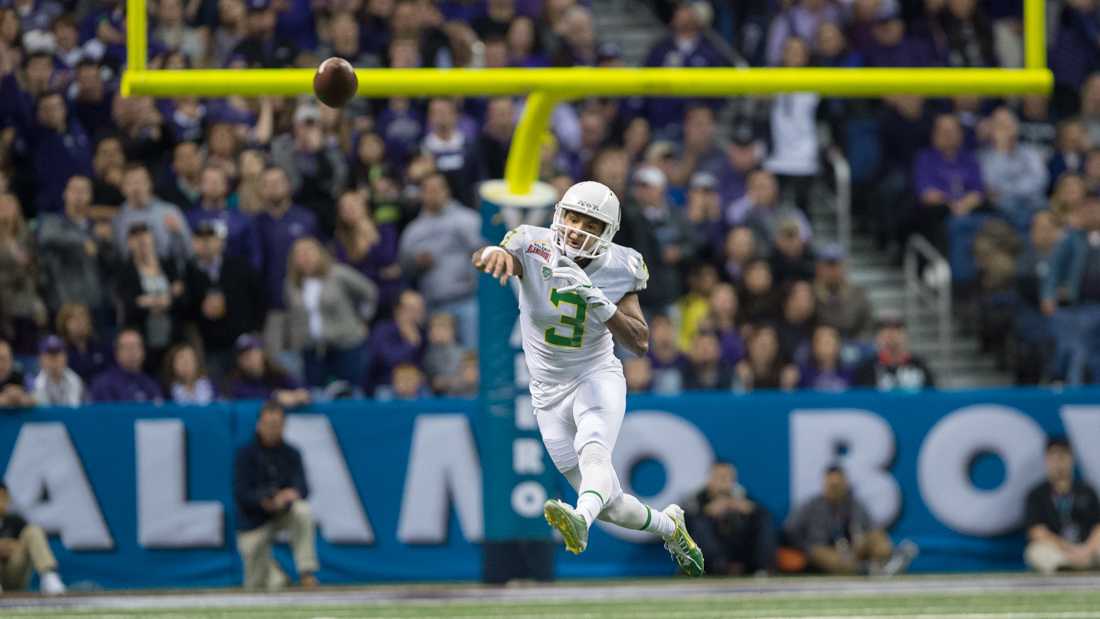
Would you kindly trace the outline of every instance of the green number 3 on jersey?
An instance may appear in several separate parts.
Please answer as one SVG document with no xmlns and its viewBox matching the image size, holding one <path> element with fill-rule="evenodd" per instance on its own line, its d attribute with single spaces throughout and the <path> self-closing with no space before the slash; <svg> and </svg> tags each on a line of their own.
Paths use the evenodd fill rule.
<svg viewBox="0 0 1100 619">
<path fill-rule="evenodd" d="M 548 327 L 545 332 L 545 341 L 550 344 L 556 346 L 574 348 L 580 348 L 583 340 L 587 302 L 577 294 L 573 292 L 559 293 L 555 287 L 550 293 L 550 301 L 556 308 L 561 304 L 573 305 L 576 309 L 572 316 L 563 312 L 559 319 L 561 323 L 571 329 L 569 336 L 564 336 L 559 333 L 556 327 Z"/>
</svg>

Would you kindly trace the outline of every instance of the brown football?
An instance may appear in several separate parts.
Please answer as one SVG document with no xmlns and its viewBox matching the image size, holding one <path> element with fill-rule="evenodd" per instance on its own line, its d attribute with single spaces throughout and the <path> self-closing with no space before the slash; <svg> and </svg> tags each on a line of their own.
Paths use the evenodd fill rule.
<svg viewBox="0 0 1100 619">
<path fill-rule="evenodd" d="M 318 100 L 330 107 L 340 107 L 344 105 L 356 94 L 358 86 L 358 80 L 354 69 L 348 61 L 337 57 L 331 57 L 322 62 L 319 66 L 313 81 L 313 89 Z"/>
</svg>

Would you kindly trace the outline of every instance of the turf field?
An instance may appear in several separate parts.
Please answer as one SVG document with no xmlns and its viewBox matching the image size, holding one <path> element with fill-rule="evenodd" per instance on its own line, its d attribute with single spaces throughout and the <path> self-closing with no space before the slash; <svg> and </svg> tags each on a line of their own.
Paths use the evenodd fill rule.
<svg viewBox="0 0 1100 619">
<path fill-rule="evenodd" d="M 169 618 L 204 617 L 286 619 L 313 619 L 355 617 L 506 617 L 515 619 L 553 617 L 753 618 L 812 617 L 1010 619 L 1059 619 L 1100 618 L 1100 577 L 960 576 L 952 577 L 911 577 L 888 580 L 834 579 L 649 580 L 495 588 L 478 585 L 422 585 L 324 589 L 316 592 L 290 592 L 268 595 L 220 591 L 179 592 L 159 594 L 100 594 L 49 599 L 37 597 L 0 597 L 0 615 L 7 617 Z"/>
</svg>

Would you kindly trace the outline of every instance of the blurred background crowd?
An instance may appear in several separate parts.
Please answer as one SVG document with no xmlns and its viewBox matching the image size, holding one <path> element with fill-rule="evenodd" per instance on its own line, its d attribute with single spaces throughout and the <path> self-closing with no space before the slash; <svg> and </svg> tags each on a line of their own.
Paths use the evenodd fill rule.
<svg viewBox="0 0 1100 619">
<path fill-rule="evenodd" d="M 469 257 L 481 239 L 478 182 L 501 177 L 522 99 L 359 99 L 338 110 L 305 98 L 122 98 L 117 85 L 124 62 L 124 4 L 119 0 L 0 0 L 0 404 L 169 399 L 184 402 L 273 395 L 289 405 L 312 397 L 474 395 L 477 388 L 476 281 Z M 590 99 L 559 106 L 543 144 L 541 178 L 561 191 L 582 178 L 599 180 L 619 193 L 625 209 L 617 242 L 640 250 L 652 276 L 642 299 L 653 333 L 649 356 L 624 360 L 632 392 L 872 387 L 917 389 L 936 385 L 931 369 L 910 350 L 902 317 L 873 311 L 866 292 L 850 280 L 845 247 L 815 240 L 812 214 L 822 178 L 822 153 L 837 148 L 851 162 L 856 229 L 896 258 L 909 235 L 922 234 L 948 258 L 959 312 L 1020 383 L 1100 381 L 1100 37 L 1100 11 L 1095 0 L 1048 2 L 1056 89 L 1051 97 L 835 100 L 808 93 L 718 100 Z M 632 10 L 624 4 L 559 0 L 149 0 L 150 67 L 313 67 L 326 56 L 341 56 L 359 67 L 480 67 L 621 66 L 623 51 L 596 29 L 593 10 Z M 646 2 L 668 25 L 644 59 L 645 66 L 1018 67 L 1023 59 L 1020 3 L 976 0 L 755 0 L 744 2 Z M 929 267 L 925 279 L 945 277 Z"/>
</svg>

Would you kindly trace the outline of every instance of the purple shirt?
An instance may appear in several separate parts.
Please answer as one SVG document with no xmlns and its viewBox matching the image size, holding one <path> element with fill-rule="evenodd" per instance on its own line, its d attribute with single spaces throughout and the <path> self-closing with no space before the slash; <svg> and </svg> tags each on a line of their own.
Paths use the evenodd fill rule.
<svg viewBox="0 0 1100 619">
<path fill-rule="evenodd" d="M 256 378 L 241 376 L 231 380 L 225 387 L 225 396 L 235 400 L 267 400 L 275 390 L 291 390 L 300 387 L 291 378 L 284 376 L 275 376 Z"/>
<path fill-rule="evenodd" d="M 385 279 L 380 275 L 382 270 L 397 263 L 398 259 L 398 232 L 395 224 L 378 224 L 377 228 L 381 239 L 358 261 L 351 261 L 345 248 L 337 241 L 333 241 L 331 248 L 334 257 L 339 261 L 353 268 L 376 284 L 379 288 L 380 297 L 379 302 L 379 307 L 391 307 L 396 305 L 396 300 L 402 289 L 401 278 Z"/>
<path fill-rule="evenodd" d="M 387 321 L 377 326 L 368 340 L 369 368 L 366 374 L 366 394 L 371 395 L 377 387 L 391 383 L 393 368 L 402 363 L 412 363 L 419 366 L 424 352 L 426 338 L 422 337 L 419 344 L 415 345 L 403 339 L 395 321 Z"/>
<path fill-rule="evenodd" d="M 71 344 L 66 346 L 66 350 L 69 367 L 88 385 L 95 377 L 106 370 L 112 364 L 112 355 L 109 349 L 95 341 L 88 340 L 86 350 L 82 351 Z"/>
<path fill-rule="evenodd" d="M 936 189 L 946 194 L 949 201 L 956 200 L 972 192 L 983 192 L 983 185 L 980 167 L 974 155 L 970 151 L 960 150 L 952 160 L 946 159 L 941 152 L 933 148 L 928 148 L 919 153 L 914 164 L 914 186 L 918 197 L 930 189 Z"/>
<path fill-rule="evenodd" d="M 287 262 L 292 245 L 297 239 L 316 235 L 317 227 L 315 215 L 310 211 L 293 204 L 278 220 L 267 212 L 262 213 L 254 220 L 261 251 L 263 266 L 262 270 L 266 303 L 270 309 L 285 309 L 284 289 L 287 267 Z"/>
<path fill-rule="evenodd" d="M 161 389 L 152 378 L 142 373 L 129 372 L 116 366 L 98 375 L 92 383 L 90 392 L 92 402 L 158 402 L 162 397 Z"/>
<path fill-rule="evenodd" d="M 799 388 L 823 391 L 844 391 L 852 385 L 852 372 L 845 368 L 839 368 L 827 371 L 819 369 L 812 361 L 800 366 L 800 377 Z"/>
</svg>

